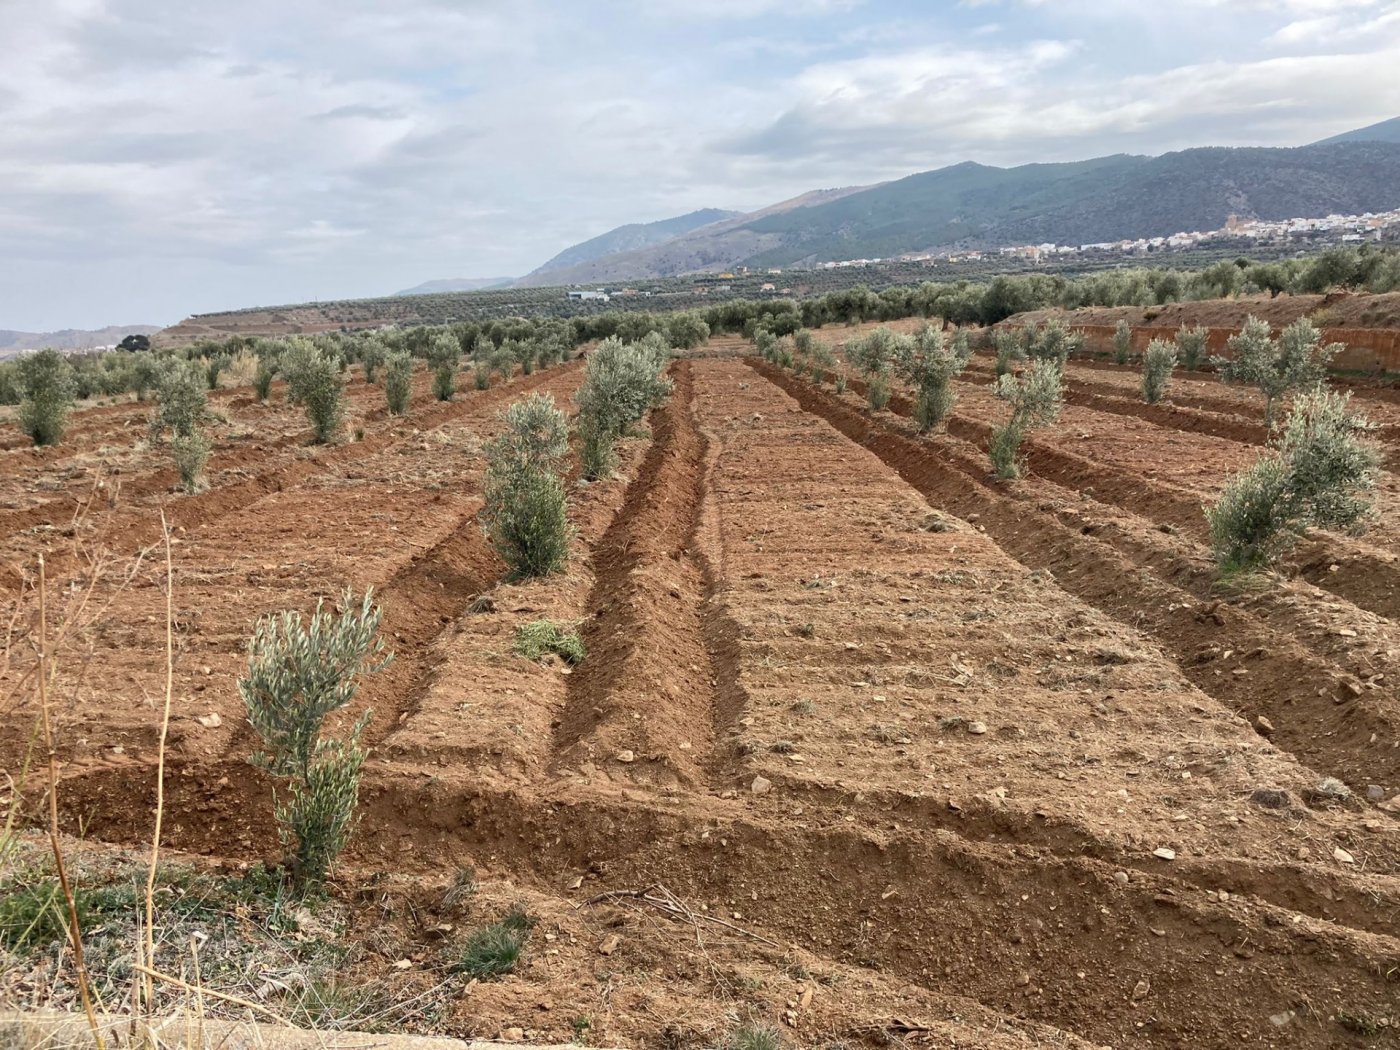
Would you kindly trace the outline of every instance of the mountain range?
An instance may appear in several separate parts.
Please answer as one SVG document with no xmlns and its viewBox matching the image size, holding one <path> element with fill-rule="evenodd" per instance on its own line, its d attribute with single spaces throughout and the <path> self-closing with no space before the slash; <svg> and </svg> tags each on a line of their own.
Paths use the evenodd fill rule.
<svg viewBox="0 0 1400 1050">
<path fill-rule="evenodd" d="M 857 258 L 884 258 L 933 250 L 980 249 L 1049 242 L 1075 245 L 1222 228 L 1230 216 L 1269 220 L 1389 210 L 1400 206 L 1400 117 L 1297 148 L 1194 148 L 1153 157 L 1120 154 L 1076 162 L 997 167 L 967 162 L 871 186 L 815 191 L 753 212 L 738 213 L 709 208 L 658 222 L 625 225 L 567 249 L 514 283 L 523 286 L 620 283 L 695 272 L 721 272 L 735 267 L 778 268 Z"/>
<path fill-rule="evenodd" d="M 0 330 L 0 357 L 8 357 L 25 350 L 49 347 L 66 351 L 73 351 L 114 345 L 130 334 L 151 335 L 160 330 L 160 326 L 140 325 L 112 326 L 94 330 L 80 330 L 70 329 L 41 333 L 7 330 Z"/>
</svg>

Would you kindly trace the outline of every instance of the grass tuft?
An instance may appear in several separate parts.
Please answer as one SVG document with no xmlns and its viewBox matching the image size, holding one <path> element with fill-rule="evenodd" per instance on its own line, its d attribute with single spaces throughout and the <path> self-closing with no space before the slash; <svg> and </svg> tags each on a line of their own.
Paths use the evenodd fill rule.
<svg viewBox="0 0 1400 1050">
<path fill-rule="evenodd" d="M 555 654 L 571 665 L 578 665 L 586 656 L 585 647 L 577 631 L 554 621 L 543 619 L 524 624 L 518 629 L 514 645 L 515 653 L 537 662 L 547 654 Z"/>
</svg>

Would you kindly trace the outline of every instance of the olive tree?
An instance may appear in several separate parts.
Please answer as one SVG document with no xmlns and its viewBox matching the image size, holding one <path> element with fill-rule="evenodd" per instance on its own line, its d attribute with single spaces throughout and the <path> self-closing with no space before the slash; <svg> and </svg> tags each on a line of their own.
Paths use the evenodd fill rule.
<svg viewBox="0 0 1400 1050">
<path fill-rule="evenodd" d="M 435 397 L 440 401 L 450 401 L 455 393 L 455 378 L 460 362 L 460 341 L 449 331 L 439 331 L 427 345 L 426 360 L 433 374 L 433 388 Z"/>
<path fill-rule="evenodd" d="M 360 676 L 382 670 L 392 659 L 378 633 L 383 611 L 374 604 L 371 589 L 358 602 L 348 587 L 343 593 L 338 615 L 319 600 L 309 620 L 293 610 L 267 616 L 258 621 L 248 647 L 247 671 L 237 684 L 249 721 L 264 745 L 250 757 L 252 764 L 288 782 L 288 796 L 276 805 L 275 817 L 282 842 L 290 850 L 287 863 L 298 886 L 310 888 L 323 881 L 353 830 L 361 769 L 366 756 L 359 740 L 371 717 L 367 709 L 341 738 L 322 736 L 325 718 L 349 705 L 357 694 Z"/>
<path fill-rule="evenodd" d="M 922 434 L 935 429 L 951 412 L 957 396 L 952 392 L 952 381 L 967 365 L 966 341 L 950 345 L 941 329 L 925 323 L 908 343 L 902 345 L 895 367 L 899 376 L 913 387 L 915 392 L 914 418 Z"/>
<path fill-rule="evenodd" d="M 544 576 L 560 570 L 567 560 L 571 532 L 567 519 L 567 501 L 561 476 L 561 462 L 568 450 L 568 422 L 549 395 L 535 394 L 508 407 L 501 415 L 504 431 L 486 444 L 485 503 L 480 516 L 486 532 L 514 578 Z"/>
<path fill-rule="evenodd" d="M 1144 354 L 1141 390 L 1144 401 L 1150 404 L 1158 403 L 1165 393 L 1177 362 L 1176 346 L 1172 343 L 1161 339 L 1152 339 Z"/>
<path fill-rule="evenodd" d="M 19 427 L 38 446 L 56 445 L 61 439 L 76 393 L 74 369 L 65 356 L 55 349 L 46 348 L 19 358 L 17 365 L 17 384 L 21 393 L 18 415 Z"/>
<path fill-rule="evenodd" d="M 1187 327 L 1184 323 L 1178 329 L 1175 339 L 1180 365 L 1189 370 L 1197 370 L 1206 360 L 1209 335 L 1209 329 L 1200 325 Z"/>
<path fill-rule="evenodd" d="M 1058 419 L 1063 404 L 1063 377 L 1061 365 L 1053 359 L 1032 361 L 1020 376 L 1004 375 L 998 378 L 995 388 L 996 395 L 1010 404 L 1011 411 L 1006 423 L 992 428 L 989 447 L 989 453 L 997 477 L 1014 480 L 1022 474 L 1022 465 L 1018 457 L 1020 446 L 1028 430 L 1049 425 Z"/>
<path fill-rule="evenodd" d="M 584 380 L 576 396 L 581 444 L 580 453 L 584 476 L 591 480 L 607 477 L 615 467 L 615 442 L 671 392 L 672 383 L 662 375 L 669 357 L 669 349 L 658 336 L 652 335 L 641 341 L 625 344 L 615 336 L 605 339 L 590 355 L 585 366 Z"/>
<path fill-rule="evenodd" d="M 1350 409 L 1350 396 L 1319 388 L 1295 398 L 1288 422 L 1272 440 L 1269 451 L 1252 466 L 1229 479 L 1220 498 L 1206 510 L 1212 549 L 1217 562 L 1225 573 L 1259 570 L 1273 565 L 1308 526 L 1359 530 L 1372 512 L 1368 493 L 1375 487 L 1379 454 L 1363 436 L 1372 426 L 1367 419 Z"/>
<path fill-rule="evenodd" d="M 1231 337 L 1227 344 L 1232 356 L 1212 358 L 1225 382 L 1255 385 L 1264 396 L 1266 425 L 1272 426 L 1277 401 L 1291 391 L 1313 386 L 1326 378 L 1328 366 L 1333 357 L 1344 348 L 1342 344 L 1322 345 L 1322 334 L 1308 318 L 1302 318 L 1285 328 L 1277 339 L 1273 338 L 1271 325 L 1251 314 L 1247 319 L 1240 333 Z"/>
</svg>

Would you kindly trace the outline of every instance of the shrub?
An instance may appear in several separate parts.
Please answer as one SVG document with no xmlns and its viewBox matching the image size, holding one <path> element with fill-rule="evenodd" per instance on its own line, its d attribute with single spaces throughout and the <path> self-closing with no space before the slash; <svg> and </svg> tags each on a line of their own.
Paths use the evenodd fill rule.
<svg viewBox="0 0 1400 1050">
<path fill-rule="evenodd" d="M 1205 362 L 1209 335 L 1209 329 L 1200 325 L 1189 327 L 1183 324 L 1177 331 L 1175 339 L 1181 366 L 1189 370 L 1197 370 Z"/>
<path fill-rule="evenodd" d="M 797 353 L 803 356 L 810 355 L 816 342 L 814 334 L 810 329 L 802 328 L 793 333 L 793 344 Z"/>
<path fill-rule="evenodd" d="M 455 393 L 455 376 L 460 363 L 460 342 L 449 331 L 440 331 L 434 336 L 427 349 L 426 358 L 429 367 L 433 373 L 433 388 L 435 397 L 440 401 L 450 401 Z"/>
<path fill-rule="evenodd" d="M 289 782 L 289 797 L 275 807 L 281 841 L 292 850 L 288 862 L 298 886 L 313 886 L 322 881 L 352 832 L 361 767 L 366 756 L 358 741 L 371 715 L 366 710 L 343 739 L 321 736 L 326 717 L 352 703 L 362 675 L 382 670 L 391 660 L 378 633 L 383 612 L 373 605 L 371 590 L 357 603 L 348 587 L 342 595 L 340 614 L 333 614 L 319 599 L 309 622 L 292 610 L 260 619 L 248 646 L 248 669 L 238 685 L 250 721 L 265 747 L 249 759 L 256 766 Z"/>
<path fill-rule="evenodd" d="M 953 378 L 962 372 L 967 363 L 967 358 L 958 356 L 954 347 L 949 346 L 941 330 L 926 323 L 904 349 L 896 364 L 899 375 L 915 389 L 914 418 L 922 434 L 934 430 L 949 414 L 957 399 L 951 388 Z"/>
<path fill-rule="evenodd" d="M 759 328 L 754 331 L 753 342 L 760 355 L 771 361 L 777 361 L 778 337 L 771 331 L 765 328 Z"/>
<path fill-rule="evenodd" d="M 560 463 L 567 451 L 567 420 L 549 395 L 536 394 L 507 408 L 501 415 L 506 430 L 486 444 L 485 504 L 482 511 L 483 525 L 496 550 L 508 566 L 513 578 L 544 576 L 559 570 L 567 560 L 570 532 L 564 488 L 559 475 Z"/>
<path fill-rule="evenodd" d="M 340 431 L 344 421 L 344 381 L 338 361 L 313 347 L 308 353 L 298 355 L 291 370 L 287 372 L 290 400 L 303 406 L 313 429 L 313 443 L 322 444 L 332 441 Z"/>
<path fill-rule="evenodd" d="M 517 631 L 513 650 L 531 661 L 537 661 L 547 654 L 557 655 L 571 665 L 576 665 L 584 659 L 586 652 L 583 642 L 577 631 L 553 621 L 542 619 L 522 625 Z"/>
<path fill-rule="evenodd" d="M 365 382 L 370 385 L 375 382 L 376 375 L 384 363 L 388 352 L 386 345 L 379 339 L 375 337 L 368 337 L 362 343 L 359 350 L 359 359 L 363 367 Z"/>
<path fill-rule="evenodd" d="M 61 438 L 77 391 L 73 367 L 59 351 L 47 348 L 21 357 L 17 363 L 17 381 L 22 394 L 17 417 L 20 428 L 38 446 L 56 445 Z"/>
<path fill-rule="evenodd" d="M 1151 405 L 1159 402 L 1168 387 L 1172 373 L 1177 363 L 1176 349 L 1174 344 L 1160 339 L 1152 339 L 1145 352 L 1142 381 L 1142 398 Z"/>
<path fill-rule="evenodd" d="M 599 344 L 587 361 L 583 382 L 575 398 L 578 409 L 578 423 L 582 440 L 580 452 L 584 476 L 592 480 L 608 477 L 614 466 L 615 442 L 671 392 L 671 382 L 661 374 L 667 363 L 669 351 L 661 337 L 652 335 L 638 342 L 626 344 L 616 337 L 610 337 Z"/>
<path fill-rule="evenodd" d="M 1372 509 L 1364 494 L 1374 488 L 1379 457 L 1375 449 L 1358 436 L 1372 427 L 1364 417 L 1350 411 L 1350 397 L 1319 388 L 1297 398 L 1286 426 L 1263 458 L 1228 481 L 1220 498 L 1206 512 L 1213 554 L 1224 572 L 1255 571 L 1273 565 L 1308 526 L 1359 529 Z"/>
<path fill-rule="evenodd" d="M 394 415 L 403 415 L 407 411 L 411 396 L 413 361 L 410 355 L 403 351 L 393 351 L 386 355 L 383 367 L 383 387 L 389 412 Z"/>
<path fill-rule="evenodd" d="M 1130 357 L 1132 345 L 1132 328 L 1127 319 L 1120 319 L 1116 325 L 1113 338 L 1114 358 L 1115 362 L 1121 365 L 1126 365 Z"/>
<path fill-rule="evenodd" d="M 488 360 L 482 359 L 475 363 L 473 372 L 475 389 L 480 390 L 490 389 L 492 369 Z"/>
<path fill-rule="evenodd" d="M 1050 424 L 1058 418 L 1062 405 L 1062 370 L 1057 362 L 1050 360 L 1033 361 L 1019 378 L 1004 374 L 997 380 L 995 394 L 1011 404 L 1011 413 L 1006 423 L 992 429 L 989 450 L 993 466 L 998 476 L 1004 479 L 1013 479 L 1020 476 L 1022 469 L 1017 453 L 1028 430 Z"/>
</svg>

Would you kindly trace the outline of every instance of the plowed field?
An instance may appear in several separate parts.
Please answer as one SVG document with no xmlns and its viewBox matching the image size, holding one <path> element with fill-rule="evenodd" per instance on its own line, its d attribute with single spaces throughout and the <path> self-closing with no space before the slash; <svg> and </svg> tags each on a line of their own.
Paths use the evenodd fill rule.
<svg viewBox="0 0 1400 1050">
<path fill-rule="evenodd" d="M 569 485 L 575 541 L 567 573 L 511 584 L 479 528 L 483 441 L 496 432 L 500 408 L 532 389 L 568 404 L 582 374 L 575 362 L 438 405 L 421 386 L 407 419 L 384 418 L 377 391 L 352 383 L 352 420 L 363 440 L 312 451 L 294 410 L 231 395 L 207 493 L 180 497 L 160 453 L 145 449 L 143 409 L 124 405 L 80 414 L 65 446 L 40 455 L 5 442 L 0 533 L 11 595 L 44 549 L 51 591 L 69 606 L 91 585 L 87 626 L 57 680 L 64 827 L 94 843 L 137 846 L 149 836 L 165 653 L 164 564 L 159 510 L 172 522 L 177 649 L 165 837 L 170 849 L 231 866 L 278 856 L 270 781 L 246 762 L 255 742 L 236 690 L 245 641 L 260 614 L 374 584 L 396 660 L 356 701 L 374 710 L 359 825 L 333 889 L 355 916 L 362 975 L 400 982 L 405 998 L 439 985 L 444 889 L 459 866 L 473 866 L 489 900 L 523 897 L 539 920 L 517 972 L 468 987 L 433 1030 L 567 1040 L 578 1015 L 603 1046 L 714 1046 L 744 1017 L 778 1026 L 788 1046 L 1080 1047 L 1400 1046 L 1400 701 L 1400 486 L 1386 474 L 1379 525 L 1362 538 L 1316 534 L 1296 551 L 1294 578 L 1265 593 L 1222 599 L 1207 555 L 1200 507 L 1263 443 L 1262 420 L 1246 393 L 1188 376 L 1159 409 L 1134 401 L 1135 376 L 1073 364 L 1064 420 L 1029 439 L 1029 474 L 1010 486 L 989 479 L 984 442 L 1000 412 L 981 359 L 965 374 L 948 434 L 917 436 L 902 395 L 884 412 L 737 353 L 738 341 L 720 341 L 671 367 L 675 393 L 624 446 L 618 479 Z M 543 616 L 578 623 L 589 654 L 576 668 L 513 654 L 515 628 Z M 0 712 L 0 764 L 18 778 L 35 712 L 25 693 Z M 1393 447 L 1400 412 L 1367 402 Z M 650 888 L 681 908 L 657 909 L 633 893 Z M 1350 786 L 1349 799 L 1319 788 L 1326 777 Z M 17 661 L 0 681 L 7 696 L 23 672 Z M 383 893 L 411 904 L 385 919 Z"/>
</svg>

